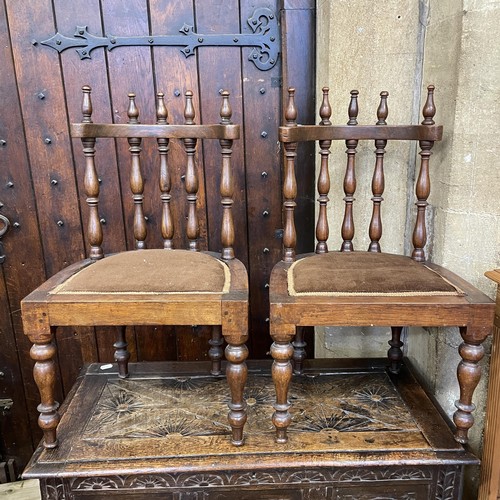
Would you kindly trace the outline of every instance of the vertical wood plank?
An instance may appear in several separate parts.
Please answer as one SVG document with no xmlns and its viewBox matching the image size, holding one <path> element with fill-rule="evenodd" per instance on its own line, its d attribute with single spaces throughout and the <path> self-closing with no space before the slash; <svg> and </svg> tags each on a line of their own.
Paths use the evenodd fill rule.
<svg viewBox="0 0 500 500">
<path fill-rule="evenodd" d="M 249 60 L 250 48 L 242 48 L 242 68 L 244 112 L 244 141 L 246 164 L 246 178 L 247 208 L 249 235 L 249 282 L 251 302 L 250 307 L 250 337 L 249 342 L 250 356 L 254 358 L 264 358 L 268 352 L 271 345 L 268 326 L 269 306 L 268 282 L 273 265 L 281 259 L 282 214 L 281 205 L 281 184 L 280 161 L 277 132 L 280 114 L 281 98 L 280 82 L 282 63 L 281 53 L 277 63 L 270 71 L 261 71 Z M 240 18 L 241 29 L 243 33 L 252 33 L 247 21 L 259 4 L 253 0 L 242 0 Z M 270 2 L 269 8 L 278 16 L 279 12 L 278 1 Z"/>
<path fill-rule="evenodd" d="M 195 123 L 201 123 L 204 118 L 202 113 L 198 77 L 198 54 L 187 58 L 182 54 L 179 47 L 155 47 L 153 50 L 156 86 L 158 90 L 164 92 L 169 116 L 169 123 L 184 123 L 184 115 L 185 91 L 190 90 L 194 93 L 193 102 L 195 113 Z M 186 227 L 187 206 L 184 179 L 186 167 L 186 156 L 183 149 L 183 145 L 177 141 L 171 141 L 171 147 L 169 156 L 172 178 L 172 207 L 175 231 L 174 242 L 175 248 L 187 248 Z M 151 29 L 153 34 L 177 34 L 184 24 L 195 25 L 194 8 L 192 1 L 174 0 L 159 0 L 151 4 Z M 208 242 L 205 203 L 205 181 L 202 168 L 203 162 L 203 152 L 200 147 L 195 158 L 197 159 L 200 188 L 198 193 L 197 216 L 200 223 L 200 248 L 205 251 L 208 247 Z"/>
<path fill-rule="evenodd" d="M 169 116 L 169 123 L 184 123 L 184 93 L 190 89 L 193 93 L 193 103 L 195 111 L 195 123 L 202 123 L 207 119 L 202 108 L 199 85 L 198 64 L 199 53 L 187 59 L 180 51 L 180 47 L 155 47 L 153 51 L 156 85 L 157 89 L 164 92 Z M 169 165 L 171 169 L 172 181 L 172 211 L 175 231 L 174 238 L 174 248 L 187 248 L 186 227 L 188 209 L 184 181 L 186 170 L 186 156 L 180 141 L 170 141 Z M 175 358 L 181 360 L 199 360 L 207 358 L 209 340 L 212 329 L 200 327 L 195 328 L 178 326 L 174 328 L 163 327 L 160 337 L 163 341 L 162 347 L 167 358 L 173 355 L 171 348 L 175 348 Z M 196 26 L 193 1 L 181 0 L 159 0 L 150 4 L 151 34 L 177 34 L 184 24 Z M 200 238 L 199 245 L 201 250 L 207 250 L 214 236 L 208 234 L 206 208 L 205 179 L 203 168 L 205 157 L 200 144 L 195 157 L 199 182 L 197 209 L 197 215 L 200 226 Z M 146 344 L 141 347 L 150 356 L 156 356 Z"/>
<path fill-rule="evenodd" d="M 221 90 L 230 91 L 230 101 L 232 112 L 232 121 L 239 124 L 243 122 L 242 84 L 240 56 L 241 49 L 237 47 L 204 47 L 198 49 L 198 68 L 200 79 L 200 98 L 203 120 L 208 123 L 216 123 L 220 122 Z M 205 183 L 207 194 L 207 202 L 209 241 L 209 250 L 221 251 L 221 216 L 222 212 L 220 198 L 221 158 L 219 141 L 206 141 L 204 145 L 205 173 Z M 245 169 L 243 153 L 243 140 L 244 130 L 242 129 L 241 140 L 234 141 L 232 159 L 234 190 L 233 216 L 236 230 L 235 252 L 236 257 L 248 266 L 248 252 L 245 178 Z M 195 0 L 197 30 L 202 33 L 240 33 L 239 1 L 235 0 L 228 1 L 221 4 L 215 4 L 200 0 Z"/>
<path fill-rule="evenodd" d="M 91 59 L 81 60 L 75 50 L 68 50 L 61 54 L 61 61 L 69 123 L 81 121 L 82 85 L 92 86 L 93 118 L 94 122 L 112 122 L 112 116 L 105 54 L 104 50 L 100 49 L 93 52 Z M 101 219 L 104 237 L 103 246 L 105 254 L 126 249 L 120 186 L 114 141 L 108 140 L 99 140 L 97 148 L 96 163 L 100 184 L 99 214 Z M 98 0 L 76 0 L 70 5 L 62 0 L 55 0 L 54 5 L 57 28 L 61 33 L 73 33 L 77 26 L 87 26 L 90 33 L 101 34 L 101 25 L 100 4 Z M 114 351 L 113 347 L 114 335 L 109 329 L 76 328 L 81 345 L 83 361 L 87 362 L 96 361 L 109 362 L 113 360 Z M 87 237 L 88 208 L 85 201 L 85 193 L 83 183 L 85 165 L 81 141 L 75 138 L 72 143 L 74 157 L 75 175 L 78 189 L 80 208 L 82 215 L 82 227 L 85 237 L 85 252 L 88 256 L 89 247 Z M 98 345 L 96 335 L 101 339 Z"/>
<path fill-rule="evenodd" d="M 295 100 L 298 111 L 298 123 L 305 124 L 314 124 L 316 120 L 315 99 L 316 49 L 315 45 L 316 15 L 315 0 L 281 0 L 282 57 L 283 71 L 283 103 L 286 103 L 287 90 L 290 86 L 296 88 Z M 297 233 L 297 245 L 296 250 L 298 254 L 314 251 L 314 245 L 315 209 L 314 205 L 315 195 L 315 147 L 313 143 L 307 143 L 298 148 L 296 162 L 300 167 L 297 172 L 298 179 L 295 218 Z M 306 349 L 308 357 L 314 357 L 314 328 L 301 328 L 307 344 Z M 285 116 L 283 108 L 280 116 Z"/>
<path fill-rule="evenodd" d="M 47 274 L 52 275 L 70 263 L 83 258 L 83 245 L 80 216 L 77 202 L 77 194 L 73 172 L 71 148 L 68 133 L 64 95 L 58 53 L 45 51 L 29 42 L 33 40 L 42 40 L 49 33 L 54 32 L 52 5 L 48 0 L 37 1 L 37 16 L 33 15 L 33 6 L 30 2 L 9 0 L 6 4 L 8 14 L 15 68 L 31 168 L 31 173 L 37 204 L 38 218 Z M 58 343 L 65 345 L 65 355 L 61 360 L 72 360 L 61 373 L 64 388 L 69 391 L 81 362 L 81 353 L 77 341 L 65 342 L 75 336 L 71 329 L 60 329 L 57 338 Z M 53 179 L 57 179 L 57 191 L 54 191 Z"/>
<path fill-rule="evenodd" d="M 12 399 L 14 403 L 11 411 L 2 417 L 2 439 L 5 458 L 14 458 L 20 468 L 24 467 L 31 455 L 34 446 L 39 436 L 37 422 L 38 414 L 35 401 L 38 401 L 38 391 L 32 375 L 32 364 L 29 354 L 30 344 L 23 332 L 20 310 L 20 300 L 45 279 L 42 251 L 34 195 L 32 187 L 20 106 L 17 90 L 5 5 L 3 0 L 0 4 L 0 57 L 2 64 L 0 75 L 0 107 L 2 114 L 0 121 L 0 137 L 5 143 L 0 149 L 0 200 L 2 204 L 0 212 L 10 220 L 11 226 L 2 239 L 6 257 L 0 277 L 0 362 L 2 377 L 1 391 L 2 397 Z"/>
<path fill-rule="evenodd" d="M 221 90 L 229 90 L 233 122 L 242 124 L 242 95 L 240 53 L 240 48 L 204 47 L 197 50 L 199 87 L 200 113 L 205 123 L 216 123 L 220 122 Z M 222 213 L 220 192 L 221 164 L 220 146 L 218 141 L 205 141 L 203 147 L 206 199 L 208 242 L 208 249 L 219 252 L 221 249 L 221 227 Z M 247 216 L 246 210 L 245 176 L 242 139 L 233 142 L 232 165 L 233 169 L 234 195 L 233 215 L 236 232 L 235 247 L 235 256 L 248 266 Z M 232 0 L 220 4 L 199 0 L 195 0 L 196 24 L 197 31 L 201 33 L 239 33 L 240 29 L 239 8 L 238 1 Z M 211 337 L 212 328 L 197 329 L 201 351 L 195 358 L 201 359 L 206 357 L 208 341 Z"/>
<path fill-rule="evenodd" d="M 109 79 L 114 118 L 115 123 L 125 123 L 127 119 L 126 109 L 128 104 L 127 92 L 135 92 L 136 100 L 140 112 L 139 121 L 143 123 L 156 123 L 155 96 L 154 66 L 152 58 L 152 49 L 145 47 L 124 47 L 107 54 Z M 122 36 L 142 35 L 154 32 L 151 24 L 156 15 L 149 17 L 150 9 L 157 9 L 156 3 L 149 4 L 144 0 L 125 1 L 121 0 L 113 0 L 102 3 L 105 33 L 118 33 Z M 144 194 L 144 212 L 147 219 L 147 236 L 146 243 L 149 248 L 161 248 L 161 212 L 160 193 L 158 185 L 159 173 L 159 162 L 155 142 L 144 142 L 141 157 L 143 177 L 145 181 Z M 160 336 L 155 329 L 138 326 L 133 329 L 127 327 L 127 338 L 132 359 L 172 359 L 168 351 L 171 342 L 161 342 L 170 330 L 162 331 Z M 120 141 L 117 146 L 127 238 L 129 248 L 133 248 L 133 204 L 129 187 L 130 159 L 127 141 Z M 160 64 L 166 64 L 164 59 Z M 136 336 L 131 335 L 135 330 Z"/>
<path fill-rule="evenodd" d="M 490 377 L 488 385 L 488 393 L 484 441 L 484 447 L 482 456 L 481 473 L 481 479 L 478 494 L 478 500 L 489 500 L 496 499 L 500 494 L 500 383 L 500 288 L 497 292 L 495 320 L 489 370 Z M 486 275 L 499 283 L 500 274 L 495 271 L 491 271 Z"/>
</svg>

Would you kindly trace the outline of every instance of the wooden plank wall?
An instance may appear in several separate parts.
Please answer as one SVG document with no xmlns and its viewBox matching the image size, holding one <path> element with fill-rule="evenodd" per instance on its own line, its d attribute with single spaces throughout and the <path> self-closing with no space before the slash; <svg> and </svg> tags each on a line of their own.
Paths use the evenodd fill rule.
<svg viewBox="0 0 500 500">
<path fill-rule="evenodd" d="M 39 397 L 33 378 L 28 343 L 22 331 L 19 301 L 49 276 L 86 255 L 86 206 L 83 186 L 81 144 L 69 138 L 69 123 L 80 120 L 81 86 L 88 83 L 93 87 L 94 121 L 125 123 L 128 91 L 136 92 L 142 123 L 155 122 L 154 97 L 157 90 L 165 93 L 171 123 L 183 122 L 183 93 L 192 89 L 198 122 L 219 121 L 220 89 L 230 90 L 234 122 L 242 124 L 242 139 L 234 143 L 236 254 L 249 271 L 251 302 L 251 335 L 249 346 L 252 358 L 264 358 L 269 350 L 267 288 L 269 273 L 281 255 L 281 181 L 277 126 L 281 120 L 281 81 L 303 87 L 300 96 L 304 122 L 314 121 L 314 37 L 314 0 L 154 0 L 0 0 L 0 33 L 2 69 L 0 79 L 0 213 L 10 218 L 11 226 L 3 241 L 7 260 L 0 268 L 0 365 L 1 397 L 14 399 L 12 410 L 2 419 L 2 454 L 16 459 L 19 469 L 25 464 L 39 438 L 36 422 Z M 199 33 L 252 33 L 246 19 L 261 5 L 273 10 L 282 17 L 282 29 L 293 34 L 273 70 L 260 71 L 249 60 L 250 48 L 205 47 L 197 50 L 196 56 L 186 58 L 177 47 L 124 47 L 108 52 L 103 49 L 93 50 L 91 59 L 81 60 L 73 48 L 60 54 L 38 43 L 58 32 L 72 37 L 76 26 L 87 26 L 90 33 L 123 35 L 176 34 L 184 23 L 192 24 Z M 133 204 L 128 185 L 128 144 L 102 141 L 96 161 L 101 185 L 100 215 L 103 222 L 105 252 L 114 252 L 134 247 L 132 230 Z M 206 358 L 211 329 L 202 326 L 146 328 L 139 326 L 126 330 L 133 360 L 190 360 Z M 113 357 L 114 329 L 62 328 L 58 331 L 58 397 L 61 401 L 84 363 L 92 361 L 109 362 Z M 198 206 L 202 249 L 219 250 L 221 208 L 218 196 L 220 175 L 219 166 L 211 160 L 217 144 L 206 144 L 198 156 L 201 179 Z M 145 152 L 144 167 L 148 246 L 160 246 L 160 204 L 155 157 Z M 175 223 L 178 228 L 185 223 L 186 203 L 183 182 L 184 156 L 179 146 L 172 146 L 171 155 Z M 304 183 L 299 196 L 313 201 L 314 154 L 310 157 L 310 168 L 303 171 Z M 309 224 L 315 210 L 311 201 L 299 215 L 300 224 Z M 180 234 L 175 241 L 179 247 L 186 243 Z M 289 69 L 283 72 L 282 61 L 288 61 Z M 312 249 L 312 241 L 303 245 L 304 250 Z"/>
</svg>

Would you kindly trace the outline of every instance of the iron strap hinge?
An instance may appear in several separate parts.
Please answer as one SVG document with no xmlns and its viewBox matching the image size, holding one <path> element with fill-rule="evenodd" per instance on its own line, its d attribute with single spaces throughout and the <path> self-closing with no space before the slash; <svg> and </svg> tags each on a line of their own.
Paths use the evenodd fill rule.
<svg viewBox="0 0 500 500">
<path fill-rule="evenodd" d="M 278 21 L 274 12 L 267 8 L 262 7 L 256 9 L 247 21 L 253 33 L 223 34 L 203 34 L 197 33 L 192 25 L 184 24 L 179 30 L 182 35 L 155 35 L 122 37 L 109 35 L 100 37 L 89 33 L 86 26 L 78 26 L 73 38 L 67 37 L 58 32 L 52 38 L 39 42 L 56 50 L 60 53 L 69 48 L 75 48 L 81 59 L 90 59 L 92 50 L 101 47 L 105 47 L 110 51 L 118 47 L 129 46 L 183 46 L 181 52 L 187 57 L 194 55 L 196 48 L 203 46 L 224 46 L 253 47 L 248 59 L 254 63 L 257 68 L 263 71 L 269 70 L 276 64 L 280 50 L 280 41 Z"/>
</svg>

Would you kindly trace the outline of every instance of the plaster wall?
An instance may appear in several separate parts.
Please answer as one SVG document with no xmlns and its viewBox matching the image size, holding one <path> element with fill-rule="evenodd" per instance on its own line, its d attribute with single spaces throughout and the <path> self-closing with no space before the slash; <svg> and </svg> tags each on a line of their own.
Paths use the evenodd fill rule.
<svg viewBox="0 0 500 500">
<path fill-rule="evenodd" d="M 498 128 L 500 124 L 500 0 L 390 0 L 374 4 L 372 0 L 318 0 L 317 59 L 317 95 L 321 97 L 321 86 L 330 85 L 334 124 L 346 122 L 349 90 L 356 88 L 360 91 L 360 123 L 374 123 L 379 91 L 389 90 L 389 123 L 418 123 L 427 84 L 435 84 L 436 122 L 444 125 L 444 140 L 435 146 L 431 164 L 431 195 L 429 199 L 427 252 L 433 261 L 455 271 L 494 298 L 494 286 L 482 275 L 486 271 L 500 266 L 500 181 Z M 409 254 L 411 250 L 411 233 L 413 225 L 416 151 L 391 145 L 386 155 L 387 172 L 382 215 L 385 222 L 381 243 L 383 251 Z M 462 339 L 456 328 L 438 330 L 412 329 L 405 338 L 406 355 L 410 357 L 447 413 L 452 415 L 458 391 L 456 369 L 459 359 L 457 348 Z M 316 357 L 363 356 L 384 356 L 387 349 L 388 329 L 322 328 L 316 332 Z M 356 237 L 355 248 L 366 249 L 368 244 L 367 230 L 371 214 L 370 187 L 374 161 L 373 147 L 365 146 L 358 155 L 355 212 Z M 330 210 L 331 235 L 329 242 L 332 249 L 339 249 L 343 204 L 342 180 L 345 166 L 344 146 L 339 144 L 332 155 L 332 186 Z M 476 424 L 471 433 L 471 447 L 480 454 L 486 395 L 488 360 L 483 360 L 484 376 L 474 398 L 477 405 Z"/>
</svg>

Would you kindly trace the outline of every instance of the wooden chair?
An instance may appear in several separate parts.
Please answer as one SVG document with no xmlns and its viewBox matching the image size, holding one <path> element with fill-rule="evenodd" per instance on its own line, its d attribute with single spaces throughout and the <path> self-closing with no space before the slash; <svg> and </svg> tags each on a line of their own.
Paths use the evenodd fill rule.
<svg viewBox="0 0 500 500">
<path fill-rule="evenodd" d="M 397 373 L 403 357 L 401 335 L 403 326 L 422 326 L 426 327 L 459 326 L 463 342 L 458 349 L 461 359 L 457 371 L 460 393 L 453 419 L 456 426 L 455 437 L 458 442 L 466 443 L 468 430 L 473 424 L 472 394 L 480 379 L 480 361 L 484 353 L 482 342 L 491 331 L 494 305 L 488 297 L 453 273 L 426 260 L 425 250 L 426 236 L 425 214 L 430 189 L 429 160 L 434 142 L 442 138 L 442 127 L 434 124 L 433 86 L 429 86 L 421 125 L 396 126 L 386 125 L 388 92 L 382 92 L 375 125 L 358 126 L 358 91 L 352 91 L 348 110 L 349 120 L 346 126 L 333 126 L 330 121 L 331 109 L 328 98 L 328 88 L 324 88 L 320 114 L 320 125 L 297 125 L 297 112 L 294 101 L 294 88 L 289 89 L 289 99 L 285 115 L 286 124 L 280 128 L 279 136 L 284 148 L 284 216 L 283 259 L 273 269 L 270 282 L 270 329 L 273 340 L 271 351 L 274 361 L 272 371 L 276 392 L 275 412 L 273 416 L 277 442 L 287 442 L 287 429 L 291 422 L 290 405 L 287 395 L 292 376 L 292 355 L 297 373 L 301 373 L 305 344 L 299 326 L 391 326 L 392 332 L 388 354 L 391 372 Z M 412 257 L 382 253 L 380 243 L 382 232 L 381 207 L 384 188 L 384 156 L 387 143 L 395 140 L 419 141 L 421 164 L 416 186 L 416 219 L 413 235 Z M 318 140 L 321 161 L 317 185 L 319 198 L 315 254 L 295 255 L 297 237 L 294 222 L 297 187 L 294 170 L 298 143 Z M 367 251 L 353 251 L 354 230 L 353 207 L 356 184 L 355 171 L 356 149 L 360 140 L 373 140 L 375 145 L 375 163 L 372 184 L 372 215 L 369 227 L 370 244 Z M 329 235 L 327 208 L 330 180 L 328 166 L 331 143 L 338 140 L 346 141 L 347 165 L 344 181 L 345 207 L 341 232 L 343 241 L 339 251 L 329 252 L 327 242 Z"/>
<path fill-rule="evenodd" d="M 41 397 L 39 424 L 44 434 L 44 446 L 51 449 L 57 446 L 56 429 L 59 421 L 58 404 L 54 399 L 54 387 L 56 374 L 54 333 L 57 326 L 121 326 L 118 341 L 114 344 L 120 377 L 128 377 L 128 354 L 125 336 L 125 325 L 216 325 L 209 355 L 212 361 L 212 373 L 217 374 L 221 372 L 222 335 L 226 341 L 227 378 L 231 394 L 228 419 L 232 430 L 232 444 L 243 445 L 243 429 L 246 419 L 246 405 L 242 396 L 246 380 L 248 293 L 247 273 L 242 263 L 234 257 L 234 231 L 232 214 L 233 190 L 231 159 L 233 139 L 239 139 L 239 126 L 231 123 L 231 111 L 228 92 L 222 92 L 221 124 L 195 125 L 191 91 L 186 92 L 184 125 L 168 125 L 163 93 L 157 93 L 157 125 L 139 125 L 135 94 L 129 94 L 128 124 L 98 124 L 92 122 L 91 88 L 86 85 L 83 89 L 83 122 L 70 125 L 72 137 L 81 138 L 86 162 L 84 180 L 89 210 L 88 235 L 90 247 L 89 258 L 65 268 L 35 290 L 22 301 L 22 318 L 25 332 L 33 343 L 30 355 L 35 362 L 34 375 Z M 102 246 L 103 237 L 98 207 L 100 189 L 95 161 L 96 138 L 114 138 L 128 141 L 130 154 L 130 183 L 134 204 L 134 225 L 135 249 L 104 257 Z M 210 139 L 219 139 L 221 151 L 222 250 L 220 254 L 199 251 L 199 230 L 196 210 L 198 186 L 195 157 L 198 143 Z M 143 138 L 154 138 L 159 155 L 159 183 L 162 206 L 162 229 L 163 249 L 146 249 L 146 226 L 143 211 L 143 194 L 144 182 L 141 170 L 141 144 Z M 186 233 L 189 244 L 189 250 L 173 249 L 174 230 L 171 212 L 171 179 L 168 158 L 170 142 L 175 139 L 182 143 L 186 156 L 185 185 L 188 207 Z"/>
</svg>

